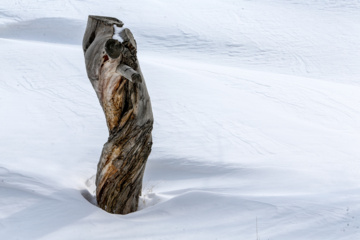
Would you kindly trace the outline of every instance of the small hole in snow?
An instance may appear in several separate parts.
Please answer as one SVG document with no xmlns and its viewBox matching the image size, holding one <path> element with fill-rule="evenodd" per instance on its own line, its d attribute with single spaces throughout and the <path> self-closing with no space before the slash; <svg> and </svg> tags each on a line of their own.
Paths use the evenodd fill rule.
<svg viewBox="0 0 360 240">
<path fill-rule="evenodd" d="M 88 190 L 84 189 L 80 191 L 81 195 L 90 203 L 96 206 L 99 206 L 97 205 L 96 196 L 91 194 Z"/>
</svg>

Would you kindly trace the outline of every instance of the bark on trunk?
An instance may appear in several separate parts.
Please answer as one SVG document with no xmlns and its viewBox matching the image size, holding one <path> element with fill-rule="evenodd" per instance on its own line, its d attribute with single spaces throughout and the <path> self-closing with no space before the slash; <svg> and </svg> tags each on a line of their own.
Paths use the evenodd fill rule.
<svg viewBox="0 0 360 240">
<path fill-rule="evenodd" d="M 136 42 L 130 30 L 125 28 L 120 32 L 121 42 L 112 38 L 116 27 L 122 27 L 123 23 L 115 18 L 96 16 L 89 16 L 87 26 L 83 40 L 83 48 L 87 73 L 105 114 L 109 135 L 108 141 L 104 145 L 98 166 L 96 178 L 96 196 L 98 204 L 101 208 L 111 213 L 126 214 L 137 210 L 138 202 L 142 187 L 142 180 L 146 162 L 151 150 L 152 142 L 151 134 L 153 123 L 153 118 L 150 100 L 142 73 L 136 55 L 137 49 Z"/>
</svg>

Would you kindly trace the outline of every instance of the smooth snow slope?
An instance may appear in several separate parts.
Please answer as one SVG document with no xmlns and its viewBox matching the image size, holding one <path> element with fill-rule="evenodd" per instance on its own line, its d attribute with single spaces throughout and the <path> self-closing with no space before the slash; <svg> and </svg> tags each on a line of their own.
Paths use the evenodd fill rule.
<svg viewBox="0 0 360 240">
<path fill-rule="evenodd" d="M 268 1 L 156 1 L 24 1 L 2 1 L 0 5 L 0 46 L 2 70 L 0 74 L 0 239 L 271 239 L 276 240 L 317 239 L 360 240 L 360 71 L 360 14 L 360 3 L 356 1 L 318 1 L 314 0 Z M 113 16 L 122 20 L 133 32 L 139 47 L 138 55 L 151 97 L 155 119 L 153 148 L 146 169 L 139 211 L 125 216 L 109 214 L 96 207 L 93 196 L 96 167 L 107 132 L 103 114 L 85 71 L 81 42 L 89 14 Z"/>
</svg>

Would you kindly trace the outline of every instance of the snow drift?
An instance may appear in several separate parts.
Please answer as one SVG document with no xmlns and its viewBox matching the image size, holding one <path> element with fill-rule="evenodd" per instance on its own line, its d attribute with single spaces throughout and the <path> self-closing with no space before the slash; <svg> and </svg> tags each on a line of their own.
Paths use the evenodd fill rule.
<svg viewBox="0 0 360 240">
<path fill-rule="evenodd" d="M 44 1 L 40 2 L 20 0 L 3 2 L 0 8 L 0 50 L 2 54 L 0 78 L 1 147 L 0 158 L 0 239 L 293 239 L 323 239 L 352 240 L 360 238 L 360 187 L 359 183 L 360 101 L 360 53 L 357 49 L 360 41 L 360 4 L 356 1 L 261 1 L 147 1 L 122 3 L 118 1 Z M 85 73 L 81 41 L 89 14 L 113 16 L 121 19 L 133 32 L 138 42 L 139 57 L 152 101 L 155 121 L 153 134 L 154 144 L 146 169 L 140 210 L 130 215 L 111 215 L 97 207 L 93 197 L 96 167 L 107 133 L 104 116 Z"/>
</svg>

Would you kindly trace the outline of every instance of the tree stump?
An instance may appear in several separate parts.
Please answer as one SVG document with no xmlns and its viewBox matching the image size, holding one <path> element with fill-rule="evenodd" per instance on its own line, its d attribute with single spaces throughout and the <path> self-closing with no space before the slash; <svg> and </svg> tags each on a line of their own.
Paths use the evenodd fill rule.
<svg viewBox="0 0 360 240">
<path fill-rule="evenodd" d="M 130 30 L 122 27 L 123 23 L 115 18 L 99 16 L 89 16 L 83 40 L 83 48 L 87 73 L 105 114 L 109 135 L 108 141 L 104 145 L 98 166 L 96 177 L 96 198 L 99 206 L 109 213 L 126 214 L 137 210 L 138 202 L 142 187 L 142 180 L 147 159 L 151 151 L 152 139 L 153 116 L 150 99 L 137 57 L 137 47 L 136 42 Z M 121 41 L 114 39 L 115 28 L 121 30 L 118 37 Z"/>
</svg>

